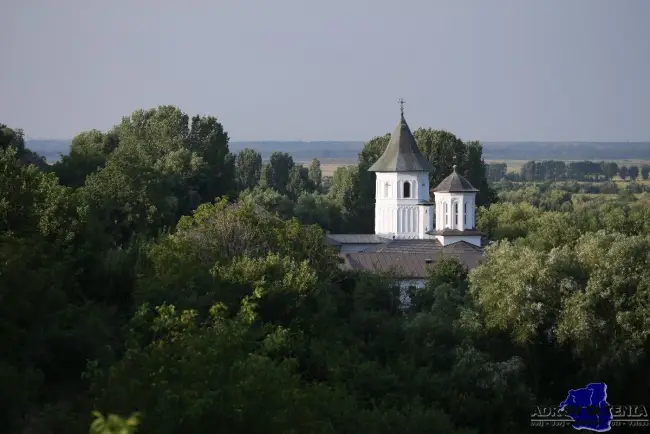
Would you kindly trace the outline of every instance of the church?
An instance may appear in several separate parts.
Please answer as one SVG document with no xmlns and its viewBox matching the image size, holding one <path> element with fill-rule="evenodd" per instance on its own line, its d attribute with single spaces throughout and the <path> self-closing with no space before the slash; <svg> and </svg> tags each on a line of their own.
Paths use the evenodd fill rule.
<svg viewBox="0 0 650 434">
<path fill-rule="evenodd" d="M 327 234 L 327 242 L 339 249 L 343 262 L 343 267 L 347 269 L 397 273 L 403 286 L 423 287 L 428 266 L 444 255 L 454 256 L 469 269 L 476 267 L 483 256 L 484 234 L 475 229 L 475 200 L 478 190 L 466 179 L 456 172 L 456 168 L 437 186 L 430 190 L 429 174 L 435 169 L 418 148 L 413 135 L 405 119 L 402 107 L 400 119 L 383 154 L 368 170 L 376 173 L 374 225 L 375 234 Z M 432 202 L 430 191 L 435 197 Z"/>
</svg>

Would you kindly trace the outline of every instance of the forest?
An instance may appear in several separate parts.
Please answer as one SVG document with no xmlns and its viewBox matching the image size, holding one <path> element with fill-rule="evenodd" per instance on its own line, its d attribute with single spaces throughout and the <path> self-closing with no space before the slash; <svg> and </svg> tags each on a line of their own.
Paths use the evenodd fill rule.
<svg viewBox="0 0 650 434">
<path fill-rule="evenodd" d="M 375 176 L 366 170 L 386 149 L 388 134 L 366 141 L 355 165 L 338 168 L 331 179 L 323 178 L 318 159 L 305 168 L 284 152 L 272 152 L 267 163 L 253 148 L 231 153 L 226 128 L 213 116 L 189 116 L 175 106 L 163 106 L 127 115 L 108 131 L 83 131 L 73 139 L 69 155 L 52 165 L 26 147 L 23 132 L 16 126 L 0 126 L 0 421 L 8 433 L 222 433 L 517 434 L 538 431 L 529 421 L 535 405 L 558 405 L 571 389 L 606 381 L 611 405 L 650 403 L 650 378 L 647 374 L 650 350 L 650 195 L 630 182 L 490 178 L 480 142 L 462 141 L 449 131 L 420 128 L 413 132 L 420 150 L 433 163 L 432 186 L 449 174 L 453 165 L 478 188 L 477 226 L 492 240 L 482 264 L 470 272 L 453 258 L 441 258 L 432 265 L 424 288 L 412 290 L 410 306 L 400 305 L 400 289 L 391 276 L 340 270 L 337 252 L 325 245 L 325 232 L 372 233 Z"/>
</svg>

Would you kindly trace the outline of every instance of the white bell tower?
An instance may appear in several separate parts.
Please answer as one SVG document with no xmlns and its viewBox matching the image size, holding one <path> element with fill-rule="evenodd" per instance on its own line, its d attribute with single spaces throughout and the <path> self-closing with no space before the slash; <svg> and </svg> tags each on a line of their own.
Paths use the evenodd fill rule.
<svg viewBox="0 0 650 434">
<path fill-rule="evenodd" d="M 436 213 L 435 231 L 433 233 L 440 243 L 444 246 L 460 241 L 466 242 L 480 247 L 483 234 L 475 229 L 476 194 L 478 190 L 466 179 L 457 173 L 455 164 L 452 174 L 443 180 L 434 190 Z"/>
<path fill-rule="evenodd" d="M 376 173 L 375 233 L 383 237 L 398 239 L 423 239 L 434 238 L 426 233 L 434 229 L 433 220 L 433 205 L 430 201 L 429 174 L 435 168 L 421 153 L 405 120 L 403 112 L 403 100 L 400 100 L 401 110 L 401 118 L 395 130 L 392 134 L 388 146 L 380 158 L 368 170 Z"/>
</svg>

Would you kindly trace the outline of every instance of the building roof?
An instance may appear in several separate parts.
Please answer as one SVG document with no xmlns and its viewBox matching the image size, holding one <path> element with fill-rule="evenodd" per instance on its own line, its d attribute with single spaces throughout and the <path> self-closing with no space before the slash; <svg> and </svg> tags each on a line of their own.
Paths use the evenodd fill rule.
<svg viewBox="0 0 650 434">
<path fill-rule="evenodd" d="M 364 252 L 385 253 L 421 253 L 425 254 L 456 253 L 477 253 L 482 254 L 483 250 L 479 247 L 464 241 L 460 241 L 444 247 L 435 237 L 431 239 L 405 239 L 387 240 L 382 244 L 372 245 L 365 249 Z"/>
<path fill-rule="evenodd" d="M 464 241 L 460 241 L 444 247 L 436 238 L 426 239 L 402 239 L 392 240 L 380 237 L 372 239 L 373 235 L 358 235 L 354 234 L 336 235 L 328 234 L 328 237 L 344 237 L 341 241 L 351 241 L 358 244 L 368 244 L 362 252 L 340 253 L 344 269 L 377 272 L 393 272 L 400 276 L 411 279 L 421 279 L 427 276 L 427 266 L 436 262 L 441 256 L 449 256 L 456 257 L 459 261 L 470 269 L 476 267 L 483 257 L 483 249 L 479 247 Z M 364 243 L 363 240 L 369 241 Z"/>
<path fill-rule="evenodd" d="M 384 152 L 381 156 L 368 170 L 372 172 L 415 172 L 419 171 L 430 172 L 434 170 L 433 166 L 420 151 L 410 130 L 402 113 L 399 123 L 391 135 L 389 143 Z"/>
<path fill-rule="evenodd" d="M 379 236 L 375 234 L 332 234 L 328 233 L 326 236 L 327 243 L 331 245 L 354 244 L 381 244 L 386 243 L 391 240 Z"/>
<path fill-rule="evenodd" d="M 395 273 L 398 277 L 402 277 L 408 279 L 424 279 L 428 273 L 428 267 L 445 255 L 455 257 L 464 265 L 470 269 L 475 268 L 480 262 L 483 257 L 481 252 L 468 253 L 464 254 L 454 253 L 445 253 L 439 252 L 438 254 L 418 253 L 393 253 L 371 252 L 361 252 L 359 253 L 352 253 L 340 254 L 344 261 L 343 265 L 346 269 L 367 271 L 372 272 L 378 272 Z"/>
<path fill-rule="evenodd" d="M 328 233 L 326 236 L 326 241 L 328 245 L 341 246 L 347 244 L 357 244 L 366 245 L 362 252 L 389 253 L 437 253 L 441 252 L 450 253 L 483 252 L 482 248 L 467 242 L 461 241 L 445 246 L 442 245 L 436 238 L 422 239 L 392 239 L 373 234 L 332 234 Z M 469 236 L 484 235 L 484 233 L 474 230 L 467 230 L 463 231 L 448 229 L 441 231 L 431 231 L 426 234 L 432 235 L 446 235 Z"/>
<path fill-rule="evenodd" d="M 465 178 L 457 173 L 456 168 L 456 164 L 453 167 L 453 172 L 440 183 L 437 187 L 432 190 L 435 192 L 450 192 L 448 193 L 457 192 L 478 192 L 478 190 Z"/>
</svg>

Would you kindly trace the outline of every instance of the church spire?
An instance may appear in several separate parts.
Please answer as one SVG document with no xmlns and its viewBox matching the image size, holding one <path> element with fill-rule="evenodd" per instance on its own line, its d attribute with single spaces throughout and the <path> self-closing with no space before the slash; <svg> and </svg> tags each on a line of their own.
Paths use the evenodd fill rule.
<svg viewBox="0 0 650 434">
<path fill-rule="evenodd" d="M 401 117 L 394 131 L 391 135 L 389 143 L 384 152 L 380 157 L 368 170 L 372 172 L 432 172 L 434 167 L 419 150 L 412 133 L 404 117 L 403 106 L 405 102 L 401 97 L 399 100 Z"/>
</svg>

